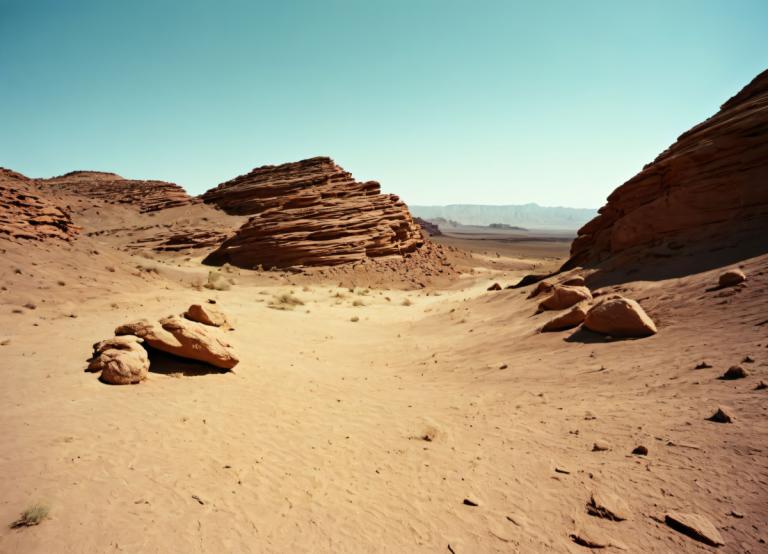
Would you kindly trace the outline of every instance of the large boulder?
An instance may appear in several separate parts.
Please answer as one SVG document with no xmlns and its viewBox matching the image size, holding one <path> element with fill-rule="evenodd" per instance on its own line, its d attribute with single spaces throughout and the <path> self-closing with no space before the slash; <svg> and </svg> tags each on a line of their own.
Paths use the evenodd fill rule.
<svg viewBox="0 0 768 554">
<path fill-rule="evenodd" d="M 231 345 L 225 341 L 220 331 L 212 327 L 176 316 L 172 316 L 160 320 L 158 324 L 154 324 L 145 319 L 119 326 L 115 331 L 115 335 L 135 335 L 144 339 L 150 347 L 181 357 L 199 361 L 224 369 L 232 369 L 239 361 L 232 349 Z"/>
<path fill-rule="evenodd" d="M 585 302 L 581 302 L 566 312 L 559 315 L 547 322 L 541 329 L 542 332 L 549 332 L 565 330 L 578 326 L 583 322 L 587 314 L 588 304 Z"/>
<path fill-rule="evenodd" d="M 146 351 L 142 345 L 143 340 L 137 336 L 128 335 L 111 338 L 94 344 L 94 354 L 88 366 L 88 371 L 97 372 L 101 371 L 101 380 L 107 383 L 118 385 L 139 383 L 147 377 L 149 366 L 149 359 Z"/>
<path fill-rule="evenodd" d="M 227 323 L 226 317 L 221 311 L 214 307 L 209 305 L 193 304 L 189 308 L 184 314 L 184 317 L 192 321 L 198 322 L 209 326 L 220 327 Z"/>
<path fill-rule="evenodd" d="M 656 333 L 657 329 L 654 323 L 639 304 L 634 300 L 618 296 L 613 296 L 607 298 L 589 310 L 584 321 L 584 327 L 595 332 L 616 337 L 646 337 Z"/>
<path fill-rule="evenodd" d="M 551 291 L 551 295 L 541 302 L 539 306 L 541 310 L 561 310 L 569 308 L 580 302 L 587 301 L 592 299 L 592 295 L 590 291 L 587 287 L 579 286 L 575 286 L 555 285 Z"/>
</svg>

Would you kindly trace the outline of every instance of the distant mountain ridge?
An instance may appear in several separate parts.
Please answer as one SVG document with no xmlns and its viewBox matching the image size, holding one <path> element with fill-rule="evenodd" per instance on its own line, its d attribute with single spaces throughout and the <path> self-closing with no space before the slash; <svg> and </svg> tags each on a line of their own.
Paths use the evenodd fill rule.
<svg viewBox="0 0 768 554">
<path fill-rule="evenodd" d="M 457 204 L 441 206 L 425 206 L 413 205 L 409 206 L 413 215 L 425 219 L 443 218 L 456 221 L 464 225 L 478 225 L 487 226 L 493 224 L 503 224 L 528 228 L 575 230 L 582 226 L 597 215 L 597 209 L 591 209 L 560 207 L 546 207 L 533 203 L 519 205 L 491 205 Z"/>
</svg>

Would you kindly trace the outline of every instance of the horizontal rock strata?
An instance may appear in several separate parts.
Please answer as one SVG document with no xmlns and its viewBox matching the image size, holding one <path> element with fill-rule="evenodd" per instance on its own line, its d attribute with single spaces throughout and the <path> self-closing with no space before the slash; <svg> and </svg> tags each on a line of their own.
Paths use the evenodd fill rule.
<svg viewBox="0 0 768 554">
<path fill-rule="evenodd" d="M 203 201 L 217 206 L 227 213 L 252 216 L 235 234 L 205 260 L 209 264 L 229 263 L 242 267 L 281 268 L 299 266 L 330 266 L 360 261 L 369 258 L 409 254 L 419 249 L 425 243 L 420 228 L 413 220 L 405 204 L 395 195 L 380 193 L 380 184 L 374 181 L 359 182 L 326 156 L 296 162 L 258 168 L 249 173 L 222 184 L 202 195 Z"/>
<path fill-rule="evenodd" d="M 154 180 L 133 180 L 125 179 L 113 173 L 86 171 L 74 171 L 61 176 L 45 179 L 38 179 L 37 183 L 42 187 L 46 187 L 106 202 L 112 204 L 127 204 L 135 206 L 143 213 L 156 211 L 192 203 L 194 199 L 187 194 L 182 187 L 173 183 Z"/>
<path fill-rule="evenodd" d="M 678 140 L 638 174 L 613 192 L 597 217 L 582 227 L 571 247 L 571 257 L 565 268 L 598 263 L 620 252 L 684 236 L 691 240 L 707 240 L 745 229 L 756 232 L 768 231 L 768 102 L 768 71 L 765 71 L 721 107 L 718 113 L 680 136 Z"/>
<path fill-rule="evenodd" d="M 74 225 L 68 211 L 38 193 L 32 180 L 19 173 L 0 167 L 0 238 L 4 237 L 12 239 L 33 240 L 59 239 L 69 241 L 77 234 L 78 228 Z"/>
</svg>

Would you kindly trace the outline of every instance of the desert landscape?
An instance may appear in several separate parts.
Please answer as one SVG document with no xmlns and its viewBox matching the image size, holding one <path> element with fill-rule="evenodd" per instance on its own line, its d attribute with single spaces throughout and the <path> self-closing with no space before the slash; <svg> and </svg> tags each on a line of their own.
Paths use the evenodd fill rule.
<svg viewBox="0 0 768 554">
<path fill-rule="evenodd" d="M 416 220 L 399 197 L 382 193 L 377 181 L 359 181 L 338 161 L 324 156 L 257 168 L 194 197 L 173 182 L 128 179 L 105 171 L 76 171 L 50 178 L 28 177 L 9 168 L 0 170 L 0 351 L 4 365 L 0 424 L 0 552 L 587 552 L 591 551 L 768 553 L 768 72 L 761 74 L 612 193 L 596 217 L 574 232 Z"/>
</svg>

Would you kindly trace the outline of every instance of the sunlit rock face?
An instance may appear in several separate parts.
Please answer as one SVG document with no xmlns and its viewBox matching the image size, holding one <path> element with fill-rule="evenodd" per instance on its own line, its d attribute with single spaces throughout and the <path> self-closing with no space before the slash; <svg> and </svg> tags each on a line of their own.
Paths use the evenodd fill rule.
<svg viewBox="0 0 768 554">
<path fill-rule="evenodd" d="M 202 195 L 203 201 L 217 206 L 228 213 L 253 216 L 238 231 L 206 259 L 207 263 L 216 264 L 229 263 L 242 267 L 258 267 L 331 266 L 386 256 L 404 256 L 416 251 L 425 243 L 420 228 L 413 220 L 405 204 L 395 195 L 381 194 L 379 183 L 374 181 L 359 182 L 328 157 L 318 157 L 275 166 L 264 166 L 224 183 Z"/>
<path fill-rule="evenodd" d="M 681 135 L 677 141 L 634 177 L 619 187 L 609 196 L 607 204 L 599 210 L 599 215 L 581 228 L 571 247 L 571 257 L 565 267 L 599 263 L 618 253 L 666 242 L 670 244 L 709 241 L 730 236 L 737 231 L 768 232 L 768 71 L 764 71 L 722 107 L 718 113 Z"/>
</svg>

